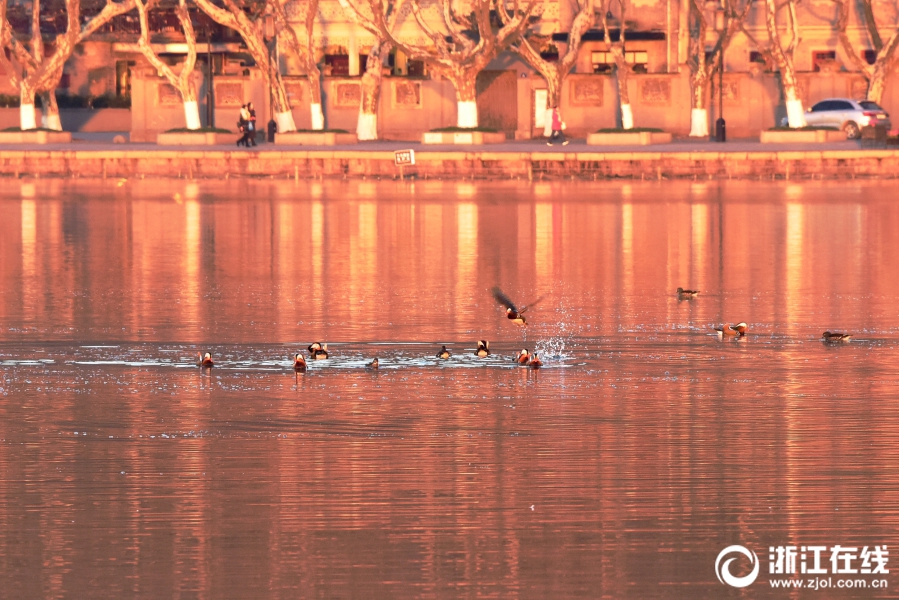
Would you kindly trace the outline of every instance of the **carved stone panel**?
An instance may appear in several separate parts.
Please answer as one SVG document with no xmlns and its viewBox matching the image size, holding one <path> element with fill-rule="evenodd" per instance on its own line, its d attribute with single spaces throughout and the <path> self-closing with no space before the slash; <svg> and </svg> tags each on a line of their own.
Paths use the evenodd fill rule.
<svg viewBox="0 0 899 600">
<path fill-rule="evenodd" d="M 157 88 L 158 94 L 158 106 L 177 106 L 182 104 L 181 95 L 175 87 L 167 83 L 159 83 Z"/>
<path fill-rule="evenodd" d="M 289 105 L 292 107 L 296 107 L 301 104 L 305 95 L 306 81 L 288 80 L 284 80 L 283 82 L 286 94 L 287 94 Z"/>
<path fill-rule="evenodd" d="M 332 83 L 333 105 L 339 108 L 358 108 L 361 101 L 361 86 L 359 81 L 336 81 Z"/>
<path fill-rule="evenodd" d="M 639 85 L 639 91 L 640 103 L 646 105 L 669 106 L 671 102 L 671 82 L 669 78 L 649 77 L 641 77 L 638 79 Z"/>
<path fill-rule="evenodd" d="M 421 93 L 421 82 L 412 80 L 393 79 L 393 106 L 396 108 L 421 108 L 422 104 Z"/>
<path fill-rule="evenodd" d="M 243 85 L 239 82 L 215 82 L 215 105 L 218 107 L 239 107 L 244 104 L 243 95 Z"/>
<path fill-rule="evenodd" d="M 723 100 L 725 105 L 733 106 L 737 106 L 741 104 L 741 92 L 739 79 L 727 77 L 724 77 L 723 86 L 722 90 L 723 94 Z"/>
<path fill-rule="evenodd" d="M 569 85 L 570 103 L 575 106 L 593 106 L 598 107 L 603 105 L 603 90 L 606 77 L 600 76 L 588 76 L 586 77 L 571 77 Z"/>
</svg>

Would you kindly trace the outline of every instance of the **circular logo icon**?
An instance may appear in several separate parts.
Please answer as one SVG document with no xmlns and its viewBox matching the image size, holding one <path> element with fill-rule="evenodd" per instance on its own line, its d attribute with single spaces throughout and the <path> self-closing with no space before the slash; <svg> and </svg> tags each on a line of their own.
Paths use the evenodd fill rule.
<svg viewBox="0 0 899 600">
<path fill-rule="evenodd" d="M 736 588 L 743 588 L 753 583 L 756 579 L 759 573 L 759 561 L 756 553 L 740 545 L 732 545 L 723 549 L 719 554 L 716 560 L 715 567 L 717 577 L 721 583 L 729 585 Z M 736 556 L 722 561 L 727 555 L 732 553 L 738 553 L 747 557 L 754 566 L 752 571 L 748 575 L 741 577 L 733 576 L 730 572 L 730 563 L 736 560 Z"/>
</svg>

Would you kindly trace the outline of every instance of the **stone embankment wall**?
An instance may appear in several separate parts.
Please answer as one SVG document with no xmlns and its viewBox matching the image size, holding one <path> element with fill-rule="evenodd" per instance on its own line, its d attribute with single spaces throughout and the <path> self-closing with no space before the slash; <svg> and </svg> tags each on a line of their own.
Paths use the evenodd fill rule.
<svg viewBox="0 0 899 600">
<path fill-rule="evenodd" d="M 646 179 L 675 178 L 843 178 L 866 177 L 890 178 L 899 176 L 899 150 L 728 152 L 635 152 L 627 153 L 569 152 L 416 152 L 416 165 L 405 167 L 402 173 L 394 163 L 394 152 L 322 151 L 264 151 L 251 153 L 214 150 L 167 151 L 55 150 L 0 150 L 0 176 L 218 178 L 238 177 L 311 178 L 395 178 L 406 177 L 460 179 L 592 179 L 615 178 Z"/>
</svg>

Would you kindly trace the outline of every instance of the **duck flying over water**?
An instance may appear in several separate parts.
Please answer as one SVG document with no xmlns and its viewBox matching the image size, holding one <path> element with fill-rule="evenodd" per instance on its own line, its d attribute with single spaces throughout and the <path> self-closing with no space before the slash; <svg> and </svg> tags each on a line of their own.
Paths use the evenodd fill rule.
<svg viewBox="0 0 899 600">
<path fill-rule="evenodd" d="M 851 334 L 838 333 L 834 332 L 826 331 L 822 334 L 822 341 L 831 343 L 848 342 L 851 338 Z"/>
<path fill-rule="evenodd" d="M 723 325 L 720 327 L 715 327 L 715 330 L 720 338 L 725 336 L 738 337 L 744 337 L 747 329 L 747 325 L 744 321 L 733 325 Z"/>
<path fill-rule="evenodd" d="M 214 363 L 209 352 L 204 355 L 198 352 L 198 359 L 196 364 L 201 367 L 208 368 L 214 366 Z"/>
<path fill-rule="evenodd" d="M 369 368 L 374 369 L 378 369 L 379 367 L 379 360 L 376 356 L 367 366 Z"/>
<path fill-rule="evenodd" d="M 527 364 L 528 367 L 535 369 L 539 368 L 543 366 L 543 364 L 536 352 L 531 355 L 529 360 Z"/>
<path fill-rule="evenodd" d="M 295 371 L 306 371 L 307 367 L 306 361 L 302 354 L 296 353 L 294 359 L 294 363 L 293 367 Z"/>
<path fill-rule="evenodd" d="M 492 295 L 497 302 L 506 308 L 506 315 L 508 319 L 519 325 L 526 325 L 524 314 L 528 309 L 540 301 L 543 297 L 539 297 L 528 305 L 518 308 L 512 300 L 507 296 L 497 287 L 493 287 L 491 291 Z"/>
<path fill-rule="evenodd" d="M 485 340 L 479 340 L 477 343 L 477 347 L 475 355 L 482 358 L 486 357 L 490 355 L 489 346 L 489 341 Z"/>
<path fill-rule="evenodd" d="M 521 349 L 516 358 L 516 362 L 520 365 L 527 365 L 530 359 L 530 355 L 528 349 Z"/>
<path fill-rule="evenodd" d="M 683 289 L 685 288 L 677 287 L 677 294 L 679 299 L 691 299 L 696 297 L 700 292 L 697 290 Z"/>
<path fill-rule="evenodd" d="M 449 350 L 447 349 L 445 345 L 443 345 L 441 349 L 436 355 L 437 358 L 442 359 L 446 359 L 450 358 L 451 354 Z"/>
</svg>

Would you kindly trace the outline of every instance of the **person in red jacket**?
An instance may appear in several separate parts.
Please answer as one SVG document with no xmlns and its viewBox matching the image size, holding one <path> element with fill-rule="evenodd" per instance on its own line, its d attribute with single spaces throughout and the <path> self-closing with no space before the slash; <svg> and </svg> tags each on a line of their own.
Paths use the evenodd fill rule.
<svg viewBox="0 0 899 600">
<path fill-rule="evenodd" d="M 561 140 L 563 146 L 568 145 L 569 141 L 565 139 L 563 132 L 565 125 L 561 118 L 558 107 L 554 107 L 552 113 L 552 122 L 551 126 L 552 132 L 547 145 L 552 146 L 556 140 Z"/>
</svg>

